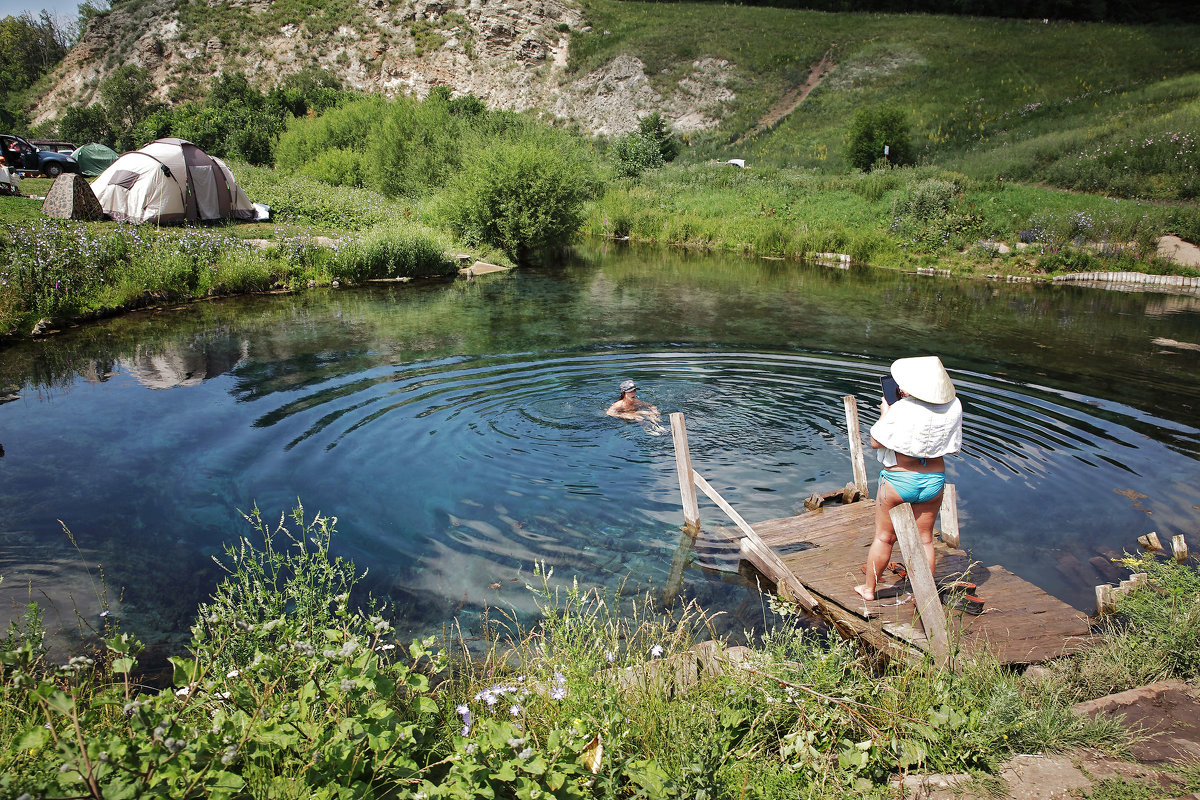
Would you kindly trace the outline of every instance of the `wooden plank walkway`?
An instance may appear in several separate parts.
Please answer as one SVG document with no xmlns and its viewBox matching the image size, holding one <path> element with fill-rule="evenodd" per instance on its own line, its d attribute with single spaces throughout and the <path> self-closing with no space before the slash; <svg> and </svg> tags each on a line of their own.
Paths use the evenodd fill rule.
<svg viewBox="0 0 1200 800">
<path fill-rule="evenodd" d="M 753 524 L 754 531 L 818 600 L 824 615 L 844 634 L 862 638 L 878 650 L 908 659 L 928 651 L 929 646 L 918 618 L 911 589 L 903 584 L 891 591 L 881 583 L 876 601 L 866 603 L 852 589 L 864 579 L 860 570 L 874 534 L 875 501 L 869 499 L 846 505 L 830 505 L 798 516 L 769 520 Z M 976 594 L 984 601 L 984 612 L 976 617 L 953 609 L 948 613 L 951 643 L 966 652 L 990 651 L 1002 664 L 1035 664 L 1079 650 L 1091 640 L 1089 617 L 1000 566 L 971 565 L 964 550 L 948 548 L 938 540 L 937 581 L 965 578 L 977 584 Z M 743 550 L 742 557 L 773 585 L 778 579 L 769 564 L 758 562 L 753 553 Z M 892 557 L 900 558 L 898 546 Z"/>
</svg>

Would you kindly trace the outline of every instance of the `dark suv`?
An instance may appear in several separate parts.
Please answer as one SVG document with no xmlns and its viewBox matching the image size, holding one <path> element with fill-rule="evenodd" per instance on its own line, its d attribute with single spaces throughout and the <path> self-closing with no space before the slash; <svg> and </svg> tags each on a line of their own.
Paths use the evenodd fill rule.
<svg viewBox="0 0 1200 800">
<path fill-rule="evenodd" d="M 4 156 L 9 169 L 24 173 L 41 174 L 52 179 L 65 172 L 78 172 L 79 168 L 75 158 L 52 150 L 40 150 L 25 139 L 11 134 L 0 134 L 0 155 Z"/>
</svg>

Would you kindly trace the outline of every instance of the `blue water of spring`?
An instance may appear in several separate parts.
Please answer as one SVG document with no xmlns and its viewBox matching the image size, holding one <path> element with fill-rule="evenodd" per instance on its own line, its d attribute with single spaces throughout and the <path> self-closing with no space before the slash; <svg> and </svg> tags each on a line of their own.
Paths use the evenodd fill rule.
<svg viewBox="0 0 1200 800">
<path fill-rule="evenodd" d="M 719 256 L 593 246 L 562 265 L 457 281 L 309 291 L 294 295 L 230 299 L 110 320 L 0 350 L 0 601 L 0 624 L 36 600 L 53 628 L 99 627 L 102 610 L 150 642 L 179 642 L 222 573 L 213 558 L 251 531 L 240 513 L 257 506 L 269 520 L 297 506 L 338 518 L 334 550 L 357 564 L 372 595 L 394 604 L 405 634 L 435 634 L 456 623 L 469 637 L 488 613 L 534 620 L 535 563 L 553 569 L 552 586 L 572 583 L 630 596 L 665 587 L 682 519 L 671 436 L 603 414 L 627 377 L 664 413 L 684 412 L 695 468 L 751 522 L 798 513 L 809 493 L 840 488 L 852 477 L 841 397 L 856 395 L 865 428 L 877 415 L 880 376 L 895 357 L 938 353 L 949 369 L 965 406 L 965 450 L 948 462 L 949 480 L 958 486 L 963 543 L 976 561 L 1004 566 L 1086 612 L 1093 608 L 1093 586 L 1107 579 L 1089 560 L 1132 549 L 1141 533 L 1184 534 L 1199 551 L 1200 509 L 1200 298 L 991 282 Z M 762 626 L 768 614 L 758 594 L 699 553 L 687 571 L 681 595 L 720 617 L 729 632 Z M 728 524 L 714 505 L 701 505 L 706 529 Z"/>
</svg>

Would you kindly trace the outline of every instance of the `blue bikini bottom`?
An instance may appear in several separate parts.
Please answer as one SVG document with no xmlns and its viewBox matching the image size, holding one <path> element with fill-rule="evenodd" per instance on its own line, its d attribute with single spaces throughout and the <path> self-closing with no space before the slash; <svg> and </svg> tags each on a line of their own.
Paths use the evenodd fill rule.
<svg viewBox="0 0 1200 800">
<path fill-rule="evenodd" d="M 896 471 L 884 469 L 880 473 L 880 481 L 891 485 L 905 503 L 920 503 L 935 499 L 942 492 L 945 481 L 945 472 L 927 473 L 921 473 L 901 471 Z"/>
</svg>

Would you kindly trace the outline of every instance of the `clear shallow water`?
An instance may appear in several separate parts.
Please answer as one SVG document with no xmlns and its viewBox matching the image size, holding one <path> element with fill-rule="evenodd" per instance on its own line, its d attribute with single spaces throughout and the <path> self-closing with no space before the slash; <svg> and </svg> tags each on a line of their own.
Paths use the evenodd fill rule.
<svg viewBox="0 0 1200 800">
<path fill-rule="evenodd" d="M 685 411 L 695 466 L 751 521 L 796 513 L 809 493 L 839 488 L 851 478 L 840 397 L 857 394 L 866 427 L 875 417 L 879 377 L 893 358 L 935 352 L 948 364 L 965 404 L 967 445 L 948 467 L 959 490 L 964 544 L 985 564 L 999 563 L 1086 611 L 1099 577 L 1086 562 L 1103 549 L 1128 549 L 1142 532 L 1194 535 L 1200 527 L 1200 348 L 1200 300 L 1168 296 L 1004 285 L 711 256 L 615 249 L 594 251 L 557 270 L 529 270 L 467 282 L 320 292 L 199 304 L 167 313 L 128 317 L 0 351 L 0 380 L 13 398 L 0 405 L 0 597 L 3 617 L 32 594 L 73 626 L 76 609 L 95 624 L 100 571 L 116 616 L 149 641 L 176 642 L 220 575 L 210 556 L 248 530 L 237 511 L 256 504 L 272 519 L 297 503 L 339 517 L 339 552 L 368 569 L 371 590 L 395 602 L 411 634 L 436 632 L 455 618 L 470 632 L 486 606 L 533 612 L 526 584 L 536 560 L 555 568 L 555 578 L 636 591 L 664 586 L 682 521 L 670 438 L 603 415 L 621 379 L 632 378 L 663 412 Z M 729 578 L 692 568 L 683 593 L 720 612 L 731 631 L 762 622 L 762 601 Z M 707 525 L 724 524 L 719 510 L 701 506 Z"/>
</svg>

